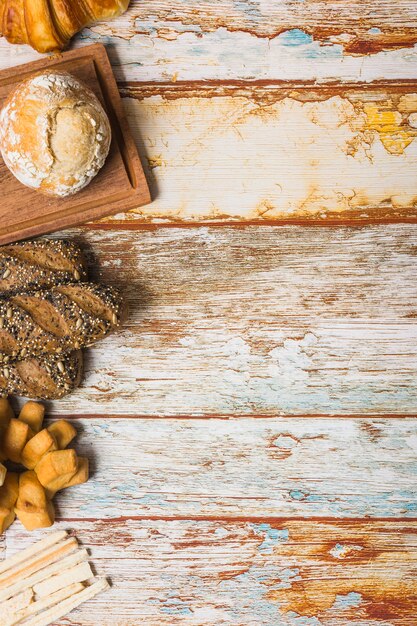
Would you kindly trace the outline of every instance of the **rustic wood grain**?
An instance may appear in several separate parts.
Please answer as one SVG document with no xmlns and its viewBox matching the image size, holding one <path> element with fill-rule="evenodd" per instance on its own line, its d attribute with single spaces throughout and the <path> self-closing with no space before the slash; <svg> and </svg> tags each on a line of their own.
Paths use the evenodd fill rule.
<svg viewBox="0 0 417 626">
<path fill-rule="evenodd" d="M 273 227 L 166 229 L 136 231 L 90 230 L 77 238 L 90 253 L 90 261 L 102 270 L 94 275 L 104 282 L 122 287 L 131 310 L 122 330 L 87 351 L 85 384 L 81 389 L 51 407 L 53 413 L 137 415 L 286 414 L 349 414 L 414 413 L 417 409 L 415 387 L 417 355 L 417 290 L 415 276 L 417 225 L 394 225 L 362 228 L 317 228 Z"/>
<path fill-rule="evenodd" d="M 417 597 L 416 567 L 417 545 L 417 522 L 327 522 L 287 520 L 243 522 L 211 521 L 73 521 L 60 524 L 64 528 L 71 528 L 90 550 L 97 574 L 109 576 L 113 585 L 112 589 L 82 607 L 65 620 L 65 624 L 77 626 L 131 626 L 141 623 L 152 626 L 181 624 L 203 626 L 305 626 L 414 626 Z M 32 543 L 33 537 L 15 528 L 7 536 L 8 555 Z"/>
<path fill-rule="evenodd" d="M 231 0 L 216 0 L 197 4 L 191 0 L 168 2 L 164 0 L 132 0 L 129 11 L 115 21 L 93 25 L 92 32 L 105 36 L 109 34 L 129 40 L 137 34 L 141 34 L 173 40 L 182 35 L 223 30 L 233 32 L 245 32 L 261 38 L 272 39 L 282 33 L 296 29 L 310 33 L 315 38 L 328 42 L 335 35 L 346 35 L 338 40 L 346 46 L 347 51 L 358 53 L 374 52 L 379 49 L 412 45 L 417 42 L 415 26 L 415 3 L 411 0 L 396 0 L 394 13 L 390 4 L 381 0 L 374 2 L 370 0 L 338 1 L 308 0 L 302 3 L 285 0 L 278 3 L 273 0 L 256 0 L 252 2 L 235 2 Z"/>
<path fill-rule="evenodd" d="M 374 2 L 357 0 L 353 2 L 312 0 L 302 2 L 265 0 L 246 2 L 222 0 L 197 4 L 191 0 L 172 3 L 136 0 L 132 3 L 129 11 L 115 22 L 97 25 L 89 31 L 85 31 L 77 43 L 100 39 L 108 42 L 119 80 L 165 80 L 287 78 L 337 78 L 351 80 L 360 76 L 366 80 L 384 77 L 415 76 L 416 51 L 413 46 L 417 40 L 415 25 L 415 2 L 408 0 L 397 1 L 393 12 L 391 3 L 381 0 Z"/>
<path fill-rule="evenodd" d="M 415 418 L 388 419 L 384 418 L 301 418 L 194 419 L 78 419 L 73 422 L 79 433 L 76 442 L 77 453 L 91 459 L 92 477 L 87 484 L 62 492 L 56 499 L 60 517 L 77 519 L 160 516 L 172 518 L 176 516 L 207 517 L 215 516 L 240 518 L 278 516 L 317 517 L 417 517 L 417 496 L 415 485 L 417 472 Z"/>
<path fill-rule="evenodd" d="M 322 23 L 321 17 L 316 31 L 312 34 L 300 24 L 275 36 L 263 37 L 253 33 L 234 29 L 232 25 L 210 30 L 200 29 L 199 25 L 190 28 L 179 21 L 166 20 L 163 24 L 150 15 L 147 20 L 126 26 L 126 36 L 119 37 L 120 25 L 102 29 L 98 26 L 93 30 L 85 32 L 73 45 L 103 40 L 109 45 L 111 57 L 119 80 L 156 80 L 161 81 L 234 79 L 251 80 L 260 78 L 269 79 L 329 79 L 354 80 L 361 77 L 367 81 L 382 78 L 415 77 L 416 50 L 413 46 L 417 38 L 412 29 L 405 37 L 401 30 L 390 34 L 375 27 L 362 38 L 350 33 L 335 34 L 323 39 L 318 32 Z M 297 3 L 302 11 L 307 3 Z M 283 3 L 274 3 L 277 8 Z"/>
<path fill-rule="evenodd" d="M 172 28 L 160 19 L 169 8 L 163 4 L 161 15 L 149 12 L 140 4 L 134 4 L 125 16 L 85 32 L 74 43 L 75 48 L 98 40 L 106 43 L 117 78 L 131 83 L 124 93 L 135 96 L 125 102 L 152 183 L 154 202 L 148 210 L 136 212 L 136 219 L 202 220 L 311 218 L 317 220 L 348 217 L 363 220 L 416 218 L 416 189 L 413 183 L 416 164 L 415 134 L 416 98 L 402 109 L 398 102 L 406 80 L 416 80 L 417 49 L 401 49 L 374 55 L 348 56 L 341 44 L 359 45 L 353 34 L 332 41 L 316 41 L 299 25 L 270 39 L 265 35 L 254 35 L 230 21 L 229 27 L 188 29 L 187 20 L 192 13 L 198 21 L 200 12 L 224 16 L 225 5 L 223 1 L 199 10 L 184 3 L 172 9 Z M 308 89 L 317 80 L 339 84 L 332 92 L 336 94 L 345 83 L 362 81 L 368 85 L 359 98 L 333 96 L 322 103 L 320 94 Z M 27 47 L 11 46 L 0 39 L 0 65 L 5 67 L 39 57 Z M 243 81 L 244 86 L 217 99 L 212 88 L 203 89 L 195 81 Z M 267 93 L 257 86 L 247 87 L 246 82 L 259 81 L 286 81 L 287 98 L 284 102 L 273 84 Z M 176 81 L 194 81 L 185 89 L 155 84 L 144 100 L 136 81 L 168 82 L 175 86 Z M 337 13 L 349 16 L 354 31 L 361 28 L 349 3 L 337 3 Z M 396 90 L 387 95 L 385 87 L 368 83 L 382 78 L 396 80 Z M 312 102 L 303 102 L 290 86 L 295 79 L 304 83 L 304 97 L 312 98 Z M 273 21 L 264 19 L 271 9 L 259 6 L 259 23 L 269 28 Z M 401 8 L 396 18 L 397 45 L 402 45 Z M 288 11 L 298 13 L 300 3 L 288 3 Z M 367 34 L 372 41 L 387 34 L 372 32 Z M 233 10 L 245 16 L 246 3 Z M 365 8 L 360 23 L 365 25 L 368 12 Z M 325 15 L 333 15 L 334 9 L 327 7 Z M 280 2 L 272 12 L 283 10 Z M 322 3 L 309 2 L 316 6 L 323 10 Z M 385 3 L 380 3 L 383 12 L 388 12 Z M 407 87 L 415 94 L 415 84 Z M 177 14 L 185 12 L 184 22 Z"/>
<path fill-rule="evenodd" d="M 238 2 L 223 0 L 207 3 L 196 3 L 190 0 L 173 3 L 135 0 L 126 14 L 113 21 L 96 25 L 91 29 L 86 29 L 71 43 L 74 48 L 99 41 L 107 45 L 118 79 L 134 81 L 244 79 L 306 79 L 373 80 L 381 78 L 415 78 L 416 51 L 415 0 L 397 0 L 393 11 L 392 4 L 386 1 L 309 0 L 302 2 L 265 0 L 254 2 Z M 0 42 L 0 68 L 40 58 L 29 46 L 11 46 L 2 38 Z"/>
<path fill-rule="evenodd" d="M 417 183 L 414 175 L 417 165 L 417 93 L 416 84 L 399 81 L 385 84 L 316 87 L 298 84 L 218 85 L 190 84 L 144 85 L 128 86 L 123 89 L 128 120 L 136 138 L 152 189 L 153 204 L 126 215 L 122 219 L 187 221 L 268 220 L 312 220 L 316 221 L 353 219 L 359 221 L 417 219 Z"/>
<path fill-rule="evenodd" d="M 154 202 L 149 209 L 72 233 L 84 241 L 101 268 L 95 275 L 126 290 L 131 313 L 122 333 L 101 343 L 88 354 L 86 387 L 49 409 L 50 414 L 70 416 L 80 432 L 76 447 L 92 459 L 93 480 L 58 497 L 59 527 L 71 528 L 91 550 L 97 573 L 111 577 L 113 589 L 63 621 L 70 626 L 157 626 L 181 624 L 204 626 L 415 626 L 417 605 L 415 456 L 416 368 L 416 225 L 346 228 L 347 221 L 416 221 L 416 95 L 417 37 L 414 1 L 282 0 L 192 2 L 134 0 L 127 15 L 84 31 L 73 43 L 75 48 L 98 40 L 106 44 L 152 187 Z M 335 229 L 279 227 L 199 228 L 197 222 L 260 221 L 340 223 Z M 0 38 L 0 68 L 38 58 L 28 47 L 9 46 Z M 16 523 L 6 536 L 9 555 L 43 533 L 27 534 Z M 157 229 L 157 225 L 183 221 L 193 228 Z M 321 516 L 370 517 L 374 520 L 323 520 Z M 213 413 L 237 419 L 208 419 Z"/>
<path fill-rule="evenodd" d="M 169 81 L 220 80 L 227 81 L 235 79 L 252 81 L 257 79 L 310 81 L 317 80 L 343 81 L 416 78 L 417 48 L 402 47 L 372 54 L 351 54 L 343 49 L 350 36 L 344 35 L 330 37 L 327 41 L 323 41 L 296 27 L 272 38 L 261 37 L 242 31 L 228 30 L 222 27 L 214 31 L 200 32 L 198 26 L 194 32 L 176 21 L 160 24 L 150 16 L 145 32 L 136 33 L 134 26 L 127 25 L 131 36 L 120 37 L 123 27 L 118 20 L 111 23 L 111 32 L 100 32 L 100 26 L 93 31 L 85 30 L 70 46 L 75 48 L 99 41 L 106 45 L 118 81 Z M 40 58 L 29 46 L 12 46 L 0 37 L 0 67 L 4 68 Z M 384 33 L 370 33 L 368 37 L 378 46 L 378 40 L 384 41 Z M 406 45 L 401 36 L 390 38 L 400 46 Z"/>
<path fill-rule="evenodd" d="M 97 25 L 83 33 L 77 43 L 100 40 L 107 42 L 112 52 L 112 60 L 120 80 L 162 80 L 287 78 L 342 78 L 350 80 L 360 76 L 367 80 L 383 77 L 415 76 L 416 51 L 413 47 L 417 40 L 415 25 L 415 2 L 411 0 L 396 1 L 394 11 L 390 2 L 309 0 L 303 2 L 264 0 L 252 2 L 235 2 L 231 0 L 219 0 L 197 4 L 191 0 L 171 3 L 135 0 L 127 13 L 116 21 Z"/>
</svg>

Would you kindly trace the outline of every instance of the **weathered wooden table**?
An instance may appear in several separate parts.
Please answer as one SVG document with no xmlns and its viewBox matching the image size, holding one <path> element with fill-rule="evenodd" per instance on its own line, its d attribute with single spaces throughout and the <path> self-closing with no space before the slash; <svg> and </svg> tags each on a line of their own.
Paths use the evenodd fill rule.
<svg viewBox="0 0 417 626">
<path fill-rule="evenodd" d="M 126 16 L 83 32 L 75 46 L 99 40 L 107 45 L 152 188 L 154 203 L 148 207 L 70 232 L 85 243 L 98 277 L 124 288 L 132 311 L 123 332 L 101 343 L 88 357 L 85 387 L 67 400 L 51 404 L 50 414 L 70 416 L 79 430 L 78 449 L 93 460 L 93 480 L 59 499 L 59 527 L 72 528 L 91 551 L 97 571 L 112 579 L 113 589 L 60 622 L 77 626 L 183 625 L 220 626 L 414 626 L 417 622 L 417 435 L 416 430 L 417 318 L 417 3 L 412 0 L 288 0 L 134 1 Z M 26 48 L 12 47 L 0 40 L 0 66 L 5 67 L 38 57 Z M 34 539 L 16 525 L 1 539 L 3 549 L 11 553 Z"/>
</svg>

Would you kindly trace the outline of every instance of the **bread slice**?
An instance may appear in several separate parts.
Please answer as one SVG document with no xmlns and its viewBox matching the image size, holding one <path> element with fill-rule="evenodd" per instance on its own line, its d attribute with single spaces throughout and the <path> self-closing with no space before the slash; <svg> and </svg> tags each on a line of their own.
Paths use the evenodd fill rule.
<svg viewBox="0 0 417 626">
<path fill-rule="evenodd" d="M 62 355 L 47 355 L 46 357 L 30 358 L 12 363 L 0 368 L 0 395 L 14 394 L 40 400 L 45 399 L 57 399 L 66 395 L 79 386 L 82 377 L 83 367 L 81 350 Z"/>
<path fill-rule="evenodd" d="M 82 252 L 73 242 L 65 240 L 37 239 L 38 240 L 21 242 L 0 247 L 0 298 L 21 293 L 52 287 L 56 285 L 86 279 L 86 263 Z"/>
<path fill-rule="evenodd" d="M 0 362 L 7 364 L 8 362 L 47 353 L 61 353 L 91 345 L 105 336 L 119 325 L 123 306 L 119 292 L 113 288 L 89 283 L 61 285 L 48 290 L 14 296 L 0 303 Z"/>
</svg>

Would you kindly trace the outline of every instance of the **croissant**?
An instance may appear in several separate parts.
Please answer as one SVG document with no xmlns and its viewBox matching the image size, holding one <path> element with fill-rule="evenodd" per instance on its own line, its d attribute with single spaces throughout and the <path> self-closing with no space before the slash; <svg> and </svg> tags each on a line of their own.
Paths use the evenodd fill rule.
<svg viewBox="0 0 417 626">
<path fill-rule="evenodd" d="M 29 44 L 36 50 L 42 53 L 60 50 L 64 49 L 70 40 L 79 30 L 97 21 L 111 18 L 120 15 L 128 8 L 129 0 L 0 0 L 0 32 L 10 43 L 21 44 Z"/>
</svg>

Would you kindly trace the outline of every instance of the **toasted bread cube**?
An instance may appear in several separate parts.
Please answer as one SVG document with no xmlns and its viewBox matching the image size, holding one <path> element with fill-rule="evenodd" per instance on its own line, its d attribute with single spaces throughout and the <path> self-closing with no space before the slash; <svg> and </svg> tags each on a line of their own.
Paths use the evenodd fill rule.
<svg viewBox="0 0 417 626">
<path fill-rule="evenodd" d="M 15 513 L 27 531 L 31 531 L 41 528 L 46 528 L 52 526 L 55 520 L 55 511 L 52 503 L 48 500 L 46 510 L 35 512 L 29 512 L 15 508 Z"/>
<path fill-rule="evenodd" d="M 8 529 L 15 519 L 15 514 L 13 509 L 11 510 L 4 507 L 0 507 L 0 535 Z"/>
<path fill-rule="evenodd" d="M 7 471 L 6 467 L 2 464 L 0 462 L 0 487 L 2 486 L 5 480 L 6 474 L 7 476 Z"/>
<path fill-rule="evenodd" d="M 33 435 L 32 431 L 28 425 L 15 418 L 12 418 L 4 434 L 2 448 L 6 458 L 16 463 L 21 463 L 21 455 L 24 447 Z"/>
<path fill-rule="evenodd" d="M 7 427 L 11 419 L 15 417 L 13 410 L 8 399 L 9 398 L 0 398 L 0 430 L 5 430 Z"/>
<path fill-rule="evenodd" d="M 18 474 L 14 473 L 8 473 L 2 487 L 0 487 L 0 534 L 4 532 L 13 522 L 15 518 L 14 507 L 17 500 L 19 480 Z"/>
<path fill-rule="evenodd" d="M 65 449 L 69 444 L 75 437 L 77 433 L 74 427 L 68 422 L 64 420 L 60 420 L 53 423 L 48 426 L 48 430 L 55 438 L 59 449 Z"/>
<path fill-rule="evenodd" d="M 2 442 L 3 436 L 9 424 L 11 419 L 14 418 L 14 414 L 10 404 L 7 398 L 0 398 L 0 461 L 5 460 L 7 458 L 3 450 Z"/>
<path fill-rule="evenodd" d="M 59 489 L 65 489 L 74 486 L 82 484 L 88 481 L 89 475 L 89 462 L 87 458 L 83 457 L 78 457 L 78 468 L 76 473 L 69 479 L 67 483 L 62 485 Z M 46 489 L 47 497 L 51 498 L 55 495 L 56 491 Z"/>
<path fill-rule="evenodd" d="M 28 471 L 20 474 L 19 485 L 19 494 L 15 507 L 21 511 L 29 513 L 41 512 L 47 510 L 48 500 L 44 488 L 39 481 L 34 471 Z"/>
<path fill-rule="evenodd" d="M 82 484 L 88 481 L 89 475 L 89 462 L 88 458 L 84 457 L 78 457 L 78 467 L 77 471 L 74 475 L 70 480 L 66 486 L 67 488 L 70 487 Z"/>
<path fill-rule="evenodd" d="M 21 460 L 24 466 L 30 469 L 34 469 L 39 461 L 40 461 L 45 454 L 58 449 L 57 443 L 54 436 L 50 433 L 48 429 L 43 429 L 27 442 L 23 450 L 21 456 Z"/>
<path fill-rule="evenodd" d="M 53 451 L 44 456 L 36 466 L 35 471 L 40 482 L 44 487 L 51 491 L 58 491 L 64 485 L 74 476 L 78 469 L 78 461 L 76 453 L 73 449 Z"/>
<path fill-rule="evenodd" d="M 13 509 L 16 503 L 19 493 L 19 475 L 16 473 L 8 472 L 2 487 L 0 487 L 0 506 L 9 509 Z"/>
<path fill-rule="evenodd" d="M 18 419 L 28 424 L 34 433 L 37 433 L 41 430 L 45 413 L 45 408 L 42 404 L 32 401 L 28 401 L 23 407 L 19 415 Z"/>
</svg>

